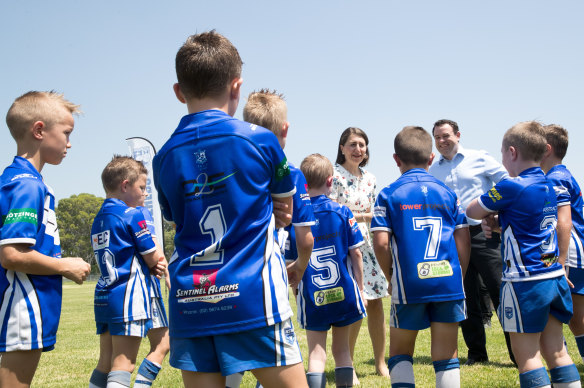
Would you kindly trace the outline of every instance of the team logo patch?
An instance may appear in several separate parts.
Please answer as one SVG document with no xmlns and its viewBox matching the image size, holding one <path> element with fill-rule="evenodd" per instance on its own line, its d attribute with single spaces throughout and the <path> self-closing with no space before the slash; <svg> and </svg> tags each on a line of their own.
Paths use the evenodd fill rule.
<svg viewBox="0 0 584 388">
<path fill-rule="evenodd" d="M 514 315 L 513 310 L 511 307 L 505 307 L 505 317 L 508 319 L 512 319 Z"/>
<path fill-rule="evenodd" d="M 200 168 L 203 169 L 207 167 L 207 163 L 206 150 L 202 149 L 204 150 L 199 150 L 195 152 L 194 151 L 195 161 L 196 165 Z"/>
<path fill-rule="evenodd" d="M 203 195 L 209 195 L 214 193 L 218 190 L 223 189 L 226 185 L 225 181 L 231 177 L 238 173 L 238 170 L 228 175 L 223 172 L 215 174 L 209 175 L 206 173 L 199 174 L 195 179 L 184 181 L 181 184 L 185 192 L 185 197 L 193 197 L 196 199 Z"/>
<path fill-rule="evenodd" d="M 134 233 L 137 239 L 145 235 L 150 234 L 147 223 L 145 220 L 140 220 L 142 221 L 138 221 L 138 226 L 140 227 L 140 231 Z"/>
<path fill-rule="evenodd" d="M 373 216 L 376 217 L 380 217 L 385 218 L 386 216 L 386 207 L 382 206 L 375 206 L 373 210 Z"/>
<path fill-rule="evenodd" d="M 276 181 L 281 181 L 284 177 L 289 175 L 290 171 L 287 160 L 285 157 L 276 167 L 276 173 L 275 175 Z"/>
<path fill-rule="evenodd" d="M 94 251 L 101 249 L 107 248 L 109 247 L 110 237 L 110 232 L 111 231 L 107 230 L 100 233 L 94 234 L 92 236 L 92 247 Z"/>
<path fill-rule="evenodd" d="M 422 193 L 426 196 L 428 195 L 428 187 L 424 185 L 422 185 L 421 188 Z"/>
<path fill-rule="evenodd" d="M 314 294 L 315 306 L 321 306 L 342 301 L 346 299 L 345 298 L 344 291 L 342 287 L 338 287 L 330 289 L 317 291 Z"/>
<path fill-rule="evenodd" d="M 494 187 L 488 191 L 488 194 L 492 201 L 495 202 L 502 199 L 502 197 Z"/>
<path fill-rule="evenodd" d="M 284 331 L 284 336 L 285 340 L 289 345 L 293 345 L 295 341 L 296 338 L 295 333 L 293 327 L 286 327 Z"/>
<path fill-rule="evenodd" d="M 357 222 L 356 221 L 355 217 L 353 217 L 349 219 L 349 224 L 351 228 L 353 228 Z"/>
<path fill-rule="evenodd" d="M 418 271 L 418 277 L 421 279 L 435 278 L 442 277 L 448 277 L 453 275 L 453 271 L 449 261 L 445 260 L 440 260 L 442 261 L 437 261 L 418 263 L 417 267 Z"/>
<path fill-rule="evenodd" d="M 36 226 L 38 223 L 38 217 L 36 209 L 32 208 L 22 208 L 20 209 L 11 209 L 6 216 L 4 216 L 2 220 L 3 224 L 8 224 L 17 223 L 21 222 L 30 223 Z"/>
</svg>

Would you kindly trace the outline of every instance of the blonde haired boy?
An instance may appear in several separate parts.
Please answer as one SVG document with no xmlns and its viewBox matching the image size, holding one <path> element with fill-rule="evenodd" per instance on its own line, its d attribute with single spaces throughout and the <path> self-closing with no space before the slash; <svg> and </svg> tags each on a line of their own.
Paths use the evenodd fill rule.
<svg viewBox="0 0 584 388">
<path fill-rule="evenodd" d="M 516 124 L 505 133 L 502 143 L 502 162 L 511 178 L 502 180 L 486 193 L 471 202 L 467 208 L 467 216 L 476 219 L 488 219 L 489 228 L 494 229 L 500 226 L 503 246 L 503 275 L 498 315 L 504 331 L 509 332 L 513 351 L 519 370 L 521 388 L 550 387 L 550 380 L 539 354 L 546 360 L 554 387 L 571 388 L 581 386 L 578 371 L 567 352 L 563 340 L 562 323 L 568 323 L 572 315 L 572 300 L 564 269 L 566 247 L 558 248 L 558 243 L 569 240 L 569 229 L 556 228 L 559 212 L 570 209 L 566 206 L 559 206 L 553 184 L 545 176 L 540 164 L 548 146 L 543 126 L 534 120 Z M 498 212 L 498 226 L 492 216 Z"/>
<path fill-rule="evenodd" d="M 45 184 L 40 173 L 46 163 L 59 165 L 71 146 L 69 138 L 74 126 L 73 113 L 79 113 L 78 106 L 68 101 L 60 93 L 31 91 L 17 98 L 7 113 L 6 121 L 11 133 L 17 144 L 17 155 L 0 177 L 0 293 L 3 297 L 0 301 L 0 387 L 26 387 L 30 386 L 43 351 L 48 351 L 54 348 L 61 309 L 62 276 L 81 284 L 90 272 L 90 265 L 80 258 L 62 257 L 55 212 L 55 199 L 52 189 Z"/>
</svg>

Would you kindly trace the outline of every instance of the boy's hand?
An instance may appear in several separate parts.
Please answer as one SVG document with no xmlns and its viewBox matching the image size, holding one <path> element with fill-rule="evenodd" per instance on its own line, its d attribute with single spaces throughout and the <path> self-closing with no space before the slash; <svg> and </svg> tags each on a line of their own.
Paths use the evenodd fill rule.
<svg viewBox="0 0 584 388">
<path fill-rule="evenodd" d="M 498 218 L 499 217 L 494 214 L 490 214 L 490 215 L 483 219 L 481 223 L 481 226 L 486 238 L 492 238 L 492 233 L 500 231 L 500 227 L 498 223 Z"/>
<path fill-rule="evenodd" d="M 166 259 L 163 257 L 161 257 L 156 265 L 151 268 L 150 269 L 151 274 L 155 276 L 159 279 L 165 274 L 167 263 Z"/>
<path fill-rule="evenodd" d="M 273 213 L 275 217 L 276 228 L 281 228 L 286 226 L 290 224 L 292 219 L 292 215 L 291 215 L 287 204 L 282 202 L 277 201 L 273 201 Z"/>
<path fill-rule="evenodd" d="M 299 259 L 287 265 L 288 280 L 290 285 L 293 289 L 297 289 L 298 285 L 302 278 L 306 267 L 301 264 Z"/>
<path fill-rule="evenodd" d="M 368 303 L 367 299 L 365 298 L 364 291 L 362 290 L 360 290 L 360 294 L 365 308 L 367 307 Z"/>
<path fill-rule="evenodd" d="M 60 259 L 62 264 L 64 268 L 61 275 L 73 281 L 78 284 L 82 284 L 86 279 L 90 272 L 91 266 L 81 258 L 77 257 L 65 257 Z"/>
</svg>

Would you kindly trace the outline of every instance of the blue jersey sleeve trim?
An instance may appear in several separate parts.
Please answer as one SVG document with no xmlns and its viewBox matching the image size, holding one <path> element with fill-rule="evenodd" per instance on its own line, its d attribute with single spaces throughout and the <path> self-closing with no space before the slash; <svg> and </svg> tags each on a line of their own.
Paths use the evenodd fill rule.
<svg viewBox="0 0 584 388">
<path fill-rule="evenodd" d="M 293 196 L 296 192 L 296 188 L 294 187 L 292 190 L 286 193 L 271 193 L 271 196 L 277 198 L 284 198 Z"/>
</svg>

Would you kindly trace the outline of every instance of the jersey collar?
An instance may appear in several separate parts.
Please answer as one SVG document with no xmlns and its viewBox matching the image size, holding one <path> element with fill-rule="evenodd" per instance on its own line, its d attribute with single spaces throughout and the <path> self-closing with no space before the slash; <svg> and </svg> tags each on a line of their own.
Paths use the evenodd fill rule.
<svg viewBox="0 0 584 388">
<path fill-rule="evenodd" d="M 20 156 L 15 156 L 13 162 L 13 167 L 24 170 L 30 173 L 36 177 L 42 180 L 42 176 L 38 170 L 26 159 Z"/>
</svg>

